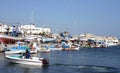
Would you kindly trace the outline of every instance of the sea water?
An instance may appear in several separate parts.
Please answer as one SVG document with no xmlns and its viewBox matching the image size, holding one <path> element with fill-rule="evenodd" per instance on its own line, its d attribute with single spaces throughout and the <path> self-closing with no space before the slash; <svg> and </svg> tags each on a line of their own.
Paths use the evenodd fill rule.
<svg viewBox="0 0 120 73">
<path fill-rule="evenodd" d="M 4 53 L 0 53 L 0 73 L 120 73 L 120 46 L 112 46 L 114 47 L 100 48 L 80 48 L 80 50 L 78 51 L 52 51 L 49 53 L 42 53 L 32 54 L 32 56 L 42 57 L 50 59 L 49 60 L 49 65 L 47 66 L 42 67 L 38 66 L 29 65 L 15 64 L 7 62 L 4 56 Z"/>
</svg>

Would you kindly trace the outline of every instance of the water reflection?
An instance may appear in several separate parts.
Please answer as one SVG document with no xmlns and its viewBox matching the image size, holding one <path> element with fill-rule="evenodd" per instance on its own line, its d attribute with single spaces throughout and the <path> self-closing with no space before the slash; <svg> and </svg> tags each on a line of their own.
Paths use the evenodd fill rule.
<svg viewBox="0 0 120 73">
<path fill-rule="evenodd" d="M 13 63 L 9 63 L 5 66 L 7 66 L 7 70 L 3 73 L 7 73 L 5 72 L 10 73 L 12 72 L 17 73 L 40 73 L 38 72 L 43 73 L 41 72 L 47 73 L 48 68 L 47 70 L 48 67 L 40 66 L 27 65 L 19 64 L 17 64 Z"/>
</svg>

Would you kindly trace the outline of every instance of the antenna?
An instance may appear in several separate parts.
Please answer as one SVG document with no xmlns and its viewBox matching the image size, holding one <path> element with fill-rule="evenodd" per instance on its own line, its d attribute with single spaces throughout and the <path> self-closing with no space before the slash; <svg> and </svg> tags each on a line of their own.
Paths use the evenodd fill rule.
<svg viewBox="0 0 120 73">
<path fill-rule="evenodd" d="M 33 15 L 34 15 L 34 11 L 32 9 L 32 13 L 31 18 L 32 24 L 34 24 Z"/>
<path fill-rule="evenodd" d="M 76 35 L 76 20 L 74 20 L 74 35 Z"/>
</svg>

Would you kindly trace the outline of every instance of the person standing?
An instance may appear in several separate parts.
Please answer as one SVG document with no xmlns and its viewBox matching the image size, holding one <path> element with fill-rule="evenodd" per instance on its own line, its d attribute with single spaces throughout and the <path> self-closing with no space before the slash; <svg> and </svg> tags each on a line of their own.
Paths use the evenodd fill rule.
<svg viewBox="0 0 120 73">
<path fill-rule="evenodd" d="M 30 58 L 30 53 L 27 48 L 25 55 L 25 58 L 28 59 Z"/>
<path fill-rule="evenodd" d="M 10 31 L 9 25 L 6 29 L 6 35 L 9 35 L 9 29 Z"/>
<path fill-rule="evenodd" d="M 16 26 L 13 26 L 12 29 L 12 36 L 16 36 Z"/>
</svg>

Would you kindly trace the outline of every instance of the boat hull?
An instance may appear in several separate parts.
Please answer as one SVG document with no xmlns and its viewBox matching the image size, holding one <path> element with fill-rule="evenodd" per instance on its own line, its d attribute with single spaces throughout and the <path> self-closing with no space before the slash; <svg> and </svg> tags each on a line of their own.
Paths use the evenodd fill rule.
<svg viewBox="0 0 120 73">
<path fill-rule="evenodd" d="M 22 53 L 22 50 L 16 50 L 12 51 L 5 51 L 5 54 L 18 54 Z"/>
<path fill-rule="evenodd" d="M 25 50 L 12 50 L 10 51 L 5 51 L 5 54 L 18 54 L 25 53 L 27 51 Z M 37 51 L 34 51 L 30 50 L 30 53 L 33 54 L 37 53 Z"/>
<path fill-rule="evenodd" d="M 22 38 L 14 37 L 6 35 L 0 35 L 0 43 L 7 44 L 14 44 L 18 41 L 24 41 L 24 39 Z"/>
<path fill-rule="evenodd" d="M 62 48 L 48 48 L 51 50 L 62 50 Z"/>
<path fill-rule="evenodd" d="M 48 63 L 45 63 L 45 59 L 42 58 L 32 57 L 30 59 L 20 58 L 19 57 L 17 58 L 9 56 L 4 56 L 8 59 L 6 60 L 13 63 L 23 64 L 28 65 L 33 65 L 42 66 L 46 64 Z"/>
<path fill-rule="evenodd" d="M 79 50 L 79 47 L 74 47 L 76 48 L 71 47 L 73 48 L 63 48 L 62 50 L 70 51 L 69 50 L 75 51 Z"/>
<path fill-rule="evenodd" d="M 48 49 L 44 50 L 39 50 L 39 52 L 44 53 L 49 53 L 51 51 Z"/>
</svg>

